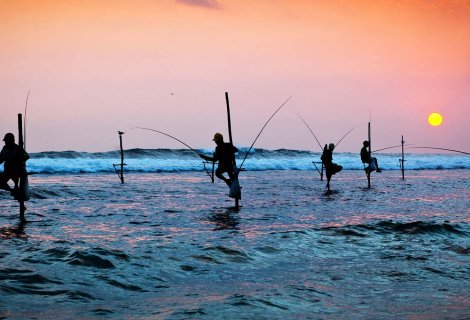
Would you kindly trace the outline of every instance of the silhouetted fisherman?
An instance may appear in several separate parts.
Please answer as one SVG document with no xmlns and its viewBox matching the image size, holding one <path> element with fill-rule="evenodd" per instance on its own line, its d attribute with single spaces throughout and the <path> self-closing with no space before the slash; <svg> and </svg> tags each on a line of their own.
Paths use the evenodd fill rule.
<svg viewBox="0 0 470 320">
<path fill-rule="evenodd" d="M 4 162 L 4 171 L 0 173 L 0 189 L 10 191 L 13 196 L 17 197 L 19 189 L 19 178 L 26 174 L 25 161 L 29 160 L 29 155 L 24 149 L 19 147 L 15 142 L 15 136 L 11 133 L 7 133 L 4 137 L 5 146 L 3 148 L 0 153 L 0 164 Z M 7 184 L 10 179 L 14 182 L 14 188 L 12 188 Z"/>
<path fill-rule="evenodd" d="M 363 140 L 363 147 L 362 147 L 360 152 L 361 160 L 365 166 L 367 163 L 367 167 L 364 168 L 366 174 L 370 174 L 371 172 L 376 171 L 380 173 L 383 171 L 379 168 L 377 160 L 375 157 L 371 157 L 369 152 L 367 149 L 370 145 L 369 141 L 365 140 L 364 142 Z"/>
<path fill-rule="evenodd" d="M 333 163 L 333 151 L 335 147 L 333 143 L 330 143 L 328 147 L 325 143 L 325 145 L 321 159 L 325 168 L 327 180 L 327 184 L 326 186 L 330 191 L 330 182 L 332 175 L 336 174 L 342 170 L 342 166 L 339 165 L 335 163 Z"/>
<path fill-rule="evenodd" d="M 215 172 L 216 176 L 223 181 L 230 187 L 235 176 L 234 166 L 235 154 L 239 150 L 230 143 L 225 143 L 223 140 L 223 135 L 219 133 L 215 133 L 213 140 L 217 146 L 214 153 L 213 157 L 206 156 L 201 154 L 200 157 L 208 161 L 218 161 L 218 167 Z M 226 172 L 230 178 L 227 178 L 222 174 Z"/>
</svg>

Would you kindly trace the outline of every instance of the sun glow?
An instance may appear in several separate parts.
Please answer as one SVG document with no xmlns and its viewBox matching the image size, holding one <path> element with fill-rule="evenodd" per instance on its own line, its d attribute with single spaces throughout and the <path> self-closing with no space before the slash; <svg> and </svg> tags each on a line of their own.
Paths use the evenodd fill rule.
<svg viewBox="0 0 470 320">
<path fill-rule="evenodd" d="M 435 113 L 431 113 L 428 117 L 428 121 L 431 126 L 440 126 L 442 124 L 443 120 L 442 115 L 438 113 L 434 112 Z"/>
</svg>

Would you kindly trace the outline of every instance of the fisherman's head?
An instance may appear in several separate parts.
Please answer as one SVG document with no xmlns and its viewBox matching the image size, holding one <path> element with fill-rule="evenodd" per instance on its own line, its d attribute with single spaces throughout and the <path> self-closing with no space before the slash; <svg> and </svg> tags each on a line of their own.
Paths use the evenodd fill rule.
<svg viewBox="0 0 470 320">
<path fill-rule="evenodd" d="M 214 136 L 213 141 L 217 144 L 223 143 L 223 135 L 220 133 L 215 133 Z"/>
<path fill-rule="evenodd" d="M 365 140 L 364 142 L 363 140 L 363 146 L 365 147 L 369 147 L 370 143 L 369 145 L 369 141 Z"/>
<path fill-rule="evenodd" d="M 3 141 L 5 142 L 5 145 L 13 145 L 15 142 L 15 138 L 13 134 L 12 133 L 9 133 L 5 134 Z"/>
<path fill-rule="evenodd" d="M 336 146 L 332 143 L 330 143 L 329 146 L 329 150 L 333 150 L 335 147 Z"/>
</svg>

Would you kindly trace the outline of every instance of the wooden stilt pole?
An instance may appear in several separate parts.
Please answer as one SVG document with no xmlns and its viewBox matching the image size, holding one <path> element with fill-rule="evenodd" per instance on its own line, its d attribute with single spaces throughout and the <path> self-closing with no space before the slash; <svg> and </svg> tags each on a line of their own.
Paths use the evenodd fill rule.
<svg viewBox="0 0 470 320">
<path fill-rule="evenodd" d="M 402 178 L 403 179 L 405 179 L 404 172 L 405 172 L 404 165 L 404 160 L 405 162 L 404 155 L 404 144 L 405 142 L 402 134 L 401 144 L 402 148 L 402 158 L 400 160 L 401 164 Z"/>
<path fill-rule="evenodd" d="M 124 133 L 125 132 L 118 131 L 120 143 L 121 162 L 120 167 L 120 177 L 121 183 L 124 183 L 123 169 L 124 165 L 124 156 L 122 140 L 122 136 Z"/>
<path fill-rule="evenodd" d="M 371 124 L 369 121 L 368 126 L 368 136 L 369 146 L 368 151 L 369 155 L 369 159 L 371 159 L 372 156 L 371 151 L 372 150 L 371 143 Z M 370 168 L 368 173 L 367 171 L 368 188 L 372 187 L 371 186 L 371 175 Z M 370 162 L 369 164 L 369 169 L 370 167 Z"/>
<path fill-rule="evenodd" d="M 122 136 L 124 133 L 125 132 L 118 131 L 120 143 L 120 150 L 121 160 L 120 164 L 113 164 L 115 171 L 118 176 L 119 177 L 122 184 L 124 183 L 124 171 L 123 169 L 126 164 L 124 162 L 124 154 L 122 142 Z M 118 165 L 120 169 L 118 171 L 117 167 Z"/>
<path fill-rule="evenodd" d="M 229 102 L 228 92 L 225 92 L 225 96 L 227 109 L 228 129 L 230 145 L 231 144 L 233 145 L 232 133 L 231 126 L 230 107 Z M 239 199 L 235 198 L 235 208 L 238 209 L 239 207 Z M 234 166 L 236 166 L 236 163 L 234 158 Z M 236 172 L 235 174 L 237 174 Z"/>
<path fill-rule="evenodd" d="M 230 108 L 229 101 L 228 92 L 225 92 L 225 96 L 227 109 L 227 114 L 228 126 L 229 140 L 232 145 L 233 145 L 232 133 L 231 128 L 231 121 Z"/>
<path fill-rule="evenodd" d="M 322 161 L 320 176 L 320 180 L 323 181 L 323 176 L 324 168 L 324 164 Z"/>
<path fill-rule="evenodd" d="M 323 177 L 324 165 L 322 161 L 321 164 L 320 170 L 317 166 L 318 165 L 316 164 L 321 162 L 316 162 L 312 161 L 313 164 L 315 168 L 320 175 L 320 180 L 323 181 Z"/>
<path fill-rule="evenodd" d="M 15 182 L 15 188 L 16 196 L 18 200 L 20 208 L 20 219 L 23 223 L 25 220 L 24 214 L 26 210 L 26 208 L 24 204 L 24 197 L 22 185 L 23 181 L 22 181 L 25 177 L 20 176 L 18 182 Z M 20 150 L 22 150 L 24 146 L 23 133 L 23 120 L 22 115 L 20 112 L 18 115 L 18 143 Z"/>
<path fill-rule="evenodd" d="M 215 161 L 212 161 L 211 177 L 211 182 L 214 183 L 215 171 Z"/>
</svg>

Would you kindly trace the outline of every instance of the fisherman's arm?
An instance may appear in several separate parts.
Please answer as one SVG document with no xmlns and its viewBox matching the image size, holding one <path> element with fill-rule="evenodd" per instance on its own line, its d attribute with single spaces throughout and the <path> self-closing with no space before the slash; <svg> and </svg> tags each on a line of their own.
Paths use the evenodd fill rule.
<svg viewBox="0 0 470 320">
<path fill-rule="evenodd" d="M 221 158 L 221 153 L 223 152 L 218 145 L 215 149 L 215 152 L 213 153 L 213 157 L 209 157 L 210 160 L 207 161 L 210 161 L 215 162 L 219 161 L 222 157 Z"/>
<path fill-rule="evenodd" d="M 3 148 L 2 151 L 0 153 L 0 164 L 1 164 L 5 161 L 4 150 Z"/>
<path fill-rule="evenodd" d="M 211 157 L 201 154 L 199 154 L 200 157 L 205 160 L 208 161 L 214 162 L 217 161 L 215 157 Z"/>
<path fill-rule="evenodd" d="M 23 149 L 23 161 L 25 161 L 25 162 L 30 159 L 30 157 L 28 153 Z"/>
</svg>

